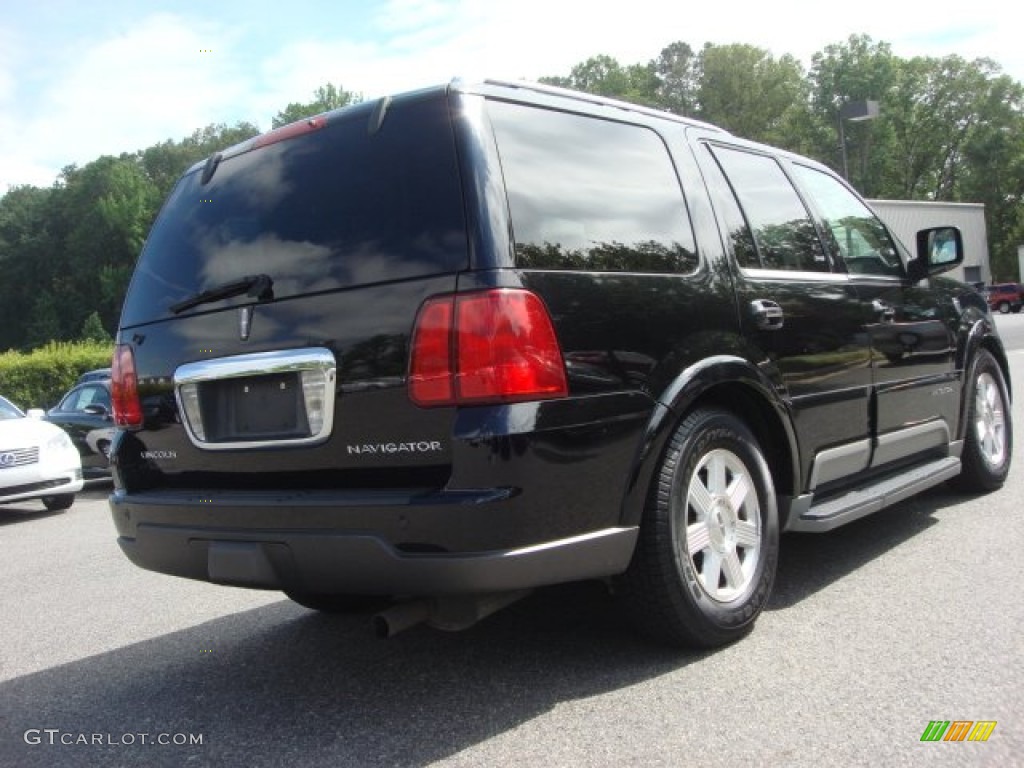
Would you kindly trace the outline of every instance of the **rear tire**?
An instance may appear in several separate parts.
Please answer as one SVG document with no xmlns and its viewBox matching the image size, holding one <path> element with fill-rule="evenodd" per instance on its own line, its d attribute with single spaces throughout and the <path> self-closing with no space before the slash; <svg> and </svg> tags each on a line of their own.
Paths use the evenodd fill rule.
<svg viewBox="0 0 1024 768">
<path fill-rule="evenodd" d="M 68 510 L 72 505 L 75 498 L 75 494 L 60 494 L 56 495 L 42 497 L 42 502 L 47 510 L 52 512 Z"/>
<path fill-rule="evenodd" d="M 1010 305 L 1008 302 L 1004 301 L 998 304 L 998 311 L 1003 314 L 1008 314 L 1010 311 Z"/>
<path fill-rule="evenodd" d="M 970 375 L 965 412 L 966 425 L 961 474 L 949 482 L 952 487 L 965 492 L 985 492 L 997 489 L 1003 485 L 1009 470 L 1012 454 L 1012 426 L 1007 389 L 1001 368 L 988 350 L 980 349 L 976 355 Z"/>
<path fill-rule="evenodd" d="M 370 595 L 326 594 L 318 594 L 298 592 L 285 590 L 286 596 L 296 603 L 312 610 L 332 614 L 354 614 L 375 612 L 389 605 L 391 601 L 387 597 Z"/>
<path fill-rule="evenodd" d="M 777 568 L 779 527 L 772 477 L 754 436 L 740 420 L 728 411 L 706 408 L 691 413 L 677 429 L 664 456 L 641 523 L 637 549 L 622 582 L 625 605 L 641 632 L 658 641 L 677 646 L 715 647 L 735 641 L 749 632 L 769 597 Z"/>
</svg>

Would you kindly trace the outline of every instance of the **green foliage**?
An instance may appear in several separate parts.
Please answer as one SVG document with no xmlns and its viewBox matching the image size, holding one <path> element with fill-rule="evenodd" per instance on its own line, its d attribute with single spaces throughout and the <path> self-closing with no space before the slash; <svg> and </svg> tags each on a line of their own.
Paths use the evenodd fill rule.
<svg viewBox="0 0 1024 768">
<path fill-rule="evenodd" d="M 108 345 L 112 344 L 112 337 L 107 333 L 97 312 L 94 312 L 88 316 L 83 324 L 79 337 L 82 342 L 93 342 Z"/>
<path fill-rule="evenodd" d="M 540 82 L 548 84 L 591 93 L 643 105 L 656 106 L 657 77 L 653 65 L 642 65 L 638 64 L 624 67 L 614 58 L 606 55 L 600 55 L 574 66 L 568 77 L 541 77 Z"/>
<path fill-rule="evenodd" d="M 574 66 L 568 75 L 540 78 L 544 82 L 629 101 L 712 122 L 741 136 L 788 148 L 842 170 L 837 124 L 841 107 L 849 101 L 872 99 L 881 102 L 879 119 L 844 124 L 851 183 L 868 197 L 983 202 L 986 208 L 991 266 L 996 281 L 1017 281 L 1017 247 L 1024 239 L 1024 91 L 988 59 L 968 61 L 956 56 L 903 59 L 894 55 L 889 44 L 856 34 L 815 54 L 806 73 L 795 58 L 747 45 L 706 45 L 699 52 L 683 41 L 672 42 L 649 62 L 621 63 L 608 55 L 596 55 Z M 98 158 L 82 167 L 67 166 L 51 188 L 13 187 L 0 200 L 0 349 L 32 349 L 50 340 L 80 339 L 94 314 L 100 328 L 114 330 L 134 263 L 161 204 L 180 175 L 194 164 L 260 133 L 254 124 L 241 122 L 233 126 L 211 124 L 178 141 L 168 140 L 137 152 Z M 272 118 L 273 127 L 361 101 L 363 95 L 329 83 L 316 90 L 310 103 L 291 103 Z"/>
<path fill-rule="evenodd" d="M 272 127 L 276 128 L 299 120 L 363 101 L 362 93 L 345 91 L 342 87 L 329 84 L 319 87 L 314 93 L 314 100 L 307 103 L 292 102 L 272 119 Z"/>
<path fill-rule="evenodd" d="M 80 339 L 85 320 L 96 312 L 100 327 L 114 329 L 134 264 L 160 205 L 179 176 L 192 165 L 218 151 L 257 135 L 258 129 L 247 122 L 235 126 L 211 125 L 178 142 L 168 141 L 137 153 L 101 157 L 82 167 L 66 166 L 52 188 L 16 187 L 0 199 L 0 262 L 5 272 L 0 286 L 0 348 L 32 349 L 52 340 Z"/>
<path fill-rule="evenodd" d="M 995 281 L 1017 281 L 1017 245 L 1024 243 L 1024 95 L 1021 84 L 1002 74 L 998 65 L 987 59 L 968 61 L 958 56 L 901 58 L 894 55 L 890 45 L 856 34 L 815 54 L 807 73 L 791 55 L 775 58 L 767 51 L 747 45 L 707 45 L 697 53 L 686 42 L 673 42 L 647 64 L 625 65 L 608 56 L 595 56 L 573 67 L 568 76 L 545 77 L 542 81 L 657 107 L 719 125 L 745 138 L 763 141 L 815 158 L 841 172 L 843 164 L 839 138 L 839 113 L 845 103 L 873 99 L 881 104 L 877 120 L 843 123 L 851 183 L 867 197 L 985 203 L 991 265 Z"/>
<path fill-rule="evenodd" d="M 789 137 L 789 127 L 797 112 L 806 108 L 805 84 L 802 67 L 789 55 L 776 59 L 767 51 L 748 45 L 733 45 L 717 46 L 708 44 L 702 51 L 698 61 L 700 74 L 696 95 L 700 118 L 749 139 L 775 144 L 784 143 Z"/>
<path fill-rule="evenodd" d="M 37 295 L 28 319 L 27 338 L 28 343 L 33 346 L 43 345 L 53 339 L 58 338 L 60 331 L 59 321 L 57 313 L 57 305 L 52 293 L 44 290 Z"/>
<path fill-rule="evenodd" d="M 112 346 L 108 343 L 89 342 L 67 343 L 54 342 L 26 354 L 13 351 L 0 354 L 0 394 L 24 409 L 32 407 L 49 408 L 56 404 L 64 393 L 73 386 L 79 375 L 85 371 L 111 366 Z"/>
</svg>

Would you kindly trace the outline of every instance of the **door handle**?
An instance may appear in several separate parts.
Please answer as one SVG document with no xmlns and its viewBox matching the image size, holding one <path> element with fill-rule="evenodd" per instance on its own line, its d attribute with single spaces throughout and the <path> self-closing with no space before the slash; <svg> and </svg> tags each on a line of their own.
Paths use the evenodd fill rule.
<svg viewBox="0 0 1024 768">
<path fill-rule="evenodd" d="M 780 305 L 773 301 L 760 299 L 750 301 L 749 307 L 758 329 L 765 330 L 778 330 L 782 328 L 784 324 L 784 314 Z"/>
<path fill-rule="evenodd" d="M 895 318 L 895 308 L 892 306 L 879 299 L 872 300 L 872 309 L 878 316 L 880 322 L 889 323 L 893 322 Z"/>
</svg>

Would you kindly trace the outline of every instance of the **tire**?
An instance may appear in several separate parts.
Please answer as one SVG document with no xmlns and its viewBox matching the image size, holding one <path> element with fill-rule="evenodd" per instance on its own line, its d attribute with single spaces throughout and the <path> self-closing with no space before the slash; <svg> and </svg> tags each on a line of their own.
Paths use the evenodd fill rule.
<svg viewBox="0 0 1024 768">
<path fill-rule="evenodd" d="M 724 410 L 704 408 L 692 412 L 678 427 L 662 460 L 642 519 L 636 553 L 621 581 L 624 604 L 639 629 L 649 637 L 672 646 L 714 647 L 733 642 L 748 633 L 769 598 L 777 567 L 779 527 L 772 477 L 754 436 L 738 418 Z"/>
<path fill-rule="evenodd" d="M 324 594 L 305 593 L 285 590 L 287 597 L 298 604 L 309 609 L 331 614 L 353 614 L 374 612 L 388 606 L 391 601 L 386 597 L 370 595 Z"/>
<path fill-rule="evenodd" d="M 1012 425 L 1007 387 L 1001 370 L 993 355 L 983 348 L 976 354 L 970 374 L 965 411 L 966 422 L 961 474 L 949 482 L 953 487 L 964 492 L 985 492 L 997 489 L 1003 485 L 1009 470 L 1012 454 Z"/>
<path fill-rule="evenodd" d="M 1003 301 L 998 304 L 998 311 L 1003 314 L 1008 314 L 1010 311 L 1010 305 L 1007 301 Z"/>
<path fill-rule="evenodd" d="M 72 506 L 75 498 L 75 494 L 60 494 L 56 495 L 42 497 L 42 502 L 47 510 L 53 512 L 66 510 Z"/>
</svg>

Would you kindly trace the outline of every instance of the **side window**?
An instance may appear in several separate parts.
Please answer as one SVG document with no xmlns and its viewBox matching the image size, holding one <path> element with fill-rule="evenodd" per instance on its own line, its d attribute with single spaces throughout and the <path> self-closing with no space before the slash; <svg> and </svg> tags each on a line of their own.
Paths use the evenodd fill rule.
<svg viewBox="0 0 1024 768">
<path fill-rule="evenodd" d="M 799 184 L 805 188 L 824 218 L 824 223 L 835 239 L 835 244 L 850 273 L 885 275 L 899 277 L 903 276 L 903 266 L 894 243 L 884 226 L 874 213 L 841 183 L 830 175 L 806 166 L 795 164 L 793 169 Z"/>
<path fill-rule="evenodd" d="M 57 409 L 62 412 L 69 412 L 77 410 L 76 406 L 81 394 L 81 390 L 76 389 L 67 394 L 62 400 Z"/>
<path fill-rule="evenodd" d="M 99 404 L 110 410 L 110 401 L 109 394 L 103 386 L 84 386 L 69 393 L 60 404 L 59 410 L 66 412 L 82 412 L 88 405 Z"/>
<path fill-rule="evenodd" d="M 746 268 L 828 272 L 830 267 L 813 222 L 794 188 L 780 166 L 772 157 L 738 149 L 714 146 L 712 152 L 727 179 L 749 228 L 754 247 L 739 247 L 734 235 L 733 244 L 739 264 Z"/>
<path fill-rule="evenodd" d="M 517 266 L 536 269 L 692 273 L 698 266 L 695 242 L 683 194 L 666 146 L 655 132 L 643 127 L 492 100 L 488 108 L 498 145 L 511 214 Z"/>
</svg>

